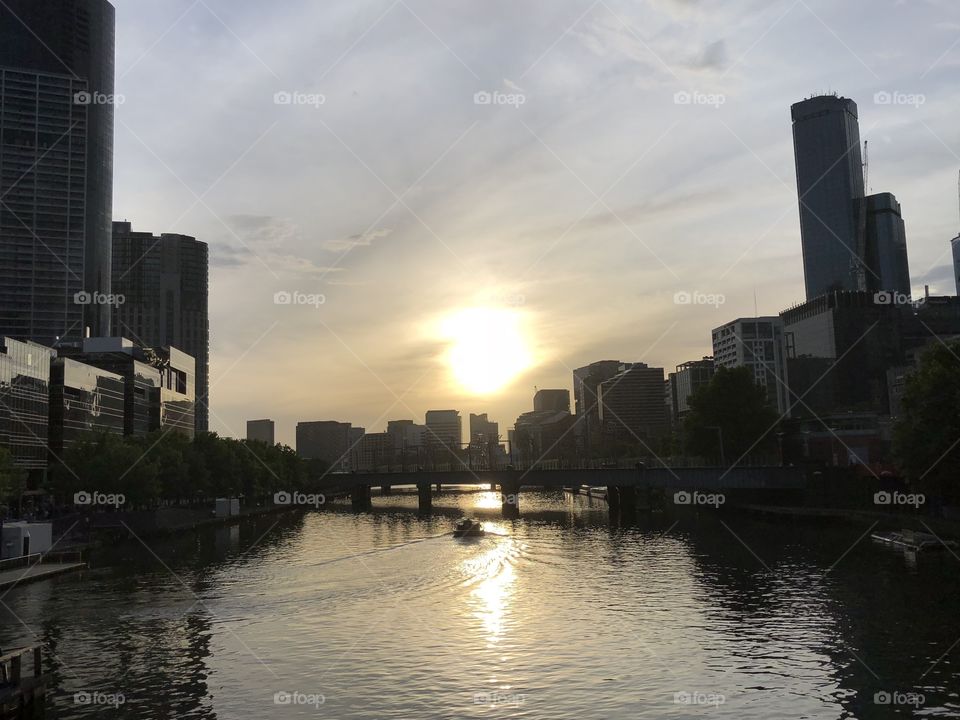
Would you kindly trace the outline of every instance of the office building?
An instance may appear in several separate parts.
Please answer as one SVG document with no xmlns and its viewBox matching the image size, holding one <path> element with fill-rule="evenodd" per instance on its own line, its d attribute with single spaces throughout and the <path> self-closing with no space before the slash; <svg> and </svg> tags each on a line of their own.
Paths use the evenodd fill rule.
<svg viewBox="0 0 960 720">
<path fill-rule="evenodd" d="M 602 360 L 574 370 L 573 376 L 576 423 L 575 429 L 577 453 L 588 458 L 602 449 L 602 436 L 597 397 L 597 390 L 600 384 L 618 374 L 622 362 L 618 360 Z"/>
<path fill-rule="evenodd" d="M 471 413 L 469 417 L 470 445 L 485 445 L 491 442 L 497 443 L 499 439 L 499 425 L 495 422 L 489 421 L 487 413 L 479 414 L 475 414 Z"/>
<path fill-rule="evenodd" d="M 874 292 L 887 291 L 909 297 L 911 292 L 905 230 L 900 204 L 892 193 L 880 193 L 865 197 L 865 225 L 866 237 L 865 250 L 866 254 L 865 263 L 866 290 Z"/>
<path fill-rule="evenodd" d="M 50 396 L 49 391 L 50 369 L 56 352 L 50 349 L 31 342 L 23 342 L 3 337 L 3 345 L 0 349 L 0 446 L 7 448 L 11 455 L 14 466 L 29 472 L 33 481 L 42 475 L 48 460 L 47 446 Z"/>
<path fill-rule="evenodd" d="M 314 459 L 322 461 L 335 470 L 349 469 L 349 456 L 351 424 L 334 421 L 299 422 L 296 427 L 296 451 L 299 456 L 305 459 Z"/>
<path fill-rule="evenodd" d="M 700 360 L 689 361 L 677 366 L 675 373 L 670 374 L 672 403 L 675 415 L 675 420 L 679 422 L 683 420 L 689 412 L 689 399 L 700 388 L 709 384 L 714 374 L 714 357 L 704 357 Z"/>
<path fill-rule="evenodd" d="M 387 432 L 381 433 L 364 433 L 353 446 L 351 450 L 351 469 L 359 471 L 375 471 L 388 468 L 394 458 L 393 437 Z"/>
<path fill-rule="evenodd" d="M 563 389 L 542 389 L 536 391 L 534 398 L 534 411 L 539 412 L 570 412 L 570 395 L 569 390 Z"/>
<path fill-rule="evenodd" d="M 424 425 L 418 424 L 410 419 L 388 421 L 387 432 L 390 436 L 395 459 L 403 467 L 409 465 L 415 467 L 423 465 L 425 456 L 425 442 L 424 435 L 426 429 Z"/>
<path fill-rule="evenodd" d="M 779 317 L 758 317 L 737 319 L 712 330 L 713 355 L 715 368 L 726 368 L 747 367 L 751 371 L 755 383 L 765 390 L 769 404 L 781 415 L 789 418 L 790 404 L 786 358 L 787 354 L 784 333 L 784 321 Z"/>
<path fill-rule="evenodd" d="M 77 341 L 87 335 L 110 335 L 111 281 L 111 243 L 114 103 L 114 7 L 105 0 L 61 0 L 54 2 L 7 0 L 0 4 L 0 124 L 4 134 L 0 149 L 0 238 L 0 334 L 53 346 L 60 340 Z"/>
<path fill-rule="evenodd" d="M 664 396 L 664 368 L 652 368 L 643 363 L 621 363 L 619 374 L 599 384 L 597 395 L 600 420 L 605 441 L 609 447 L 612 442 L 634 446 L 640 445 L 638 449 L 656 451 L 654 444 L 669 431 L 669 421 Z"/>
<path fill-rule="evenodd" d="M 445 466 L 455 467 L 462 462 L 461 454 L 462 440 L 462 418 L 457 410 L 431 410 L 426 412 L 424 440 L 425 446 L 425 459 L 430 467 Z"/>
<path fill-rule="evenodd" d="M 267 419 L 247 421 L 246 430 L 246 439 L 265 443 L 271 446 L 275 445 L 275 425 L 273 420 Z"/>
<path fill-rule="evenodd" d="M 569 403 L 566 409 L 553 407 L 549 403 L 541 403 L 541 408 L 547 408 L 521 414 L 516 420 L 514 429 L 508 432 L 510 457 L 511 462 L 527 466 L 536 463 L 547 463 L 572 460 L 576 452 L 576 442 L 574 431 L 575 418 L 569 411 Z M 537 404 L 535 395 L 534 403 L 535 409 Z"/>
<path fill-rule="evenodd" d="M 124 382 L 124 435 L 143 436 L 158 430 L 169 430 L 193 438 L 195 434 L 195 410 L 196 398 L 195 361 L 193 357 L 174 347 L 149 348 L 141 346 L 126 338 L 109 337 L 105 338 L 88 338 L 79 343 L 61 346 L 58 350 L 59 355 L 122 377 Z"/>
<path fill-rule="evenodd" d="M 175 346 L 194 356 L 197 363 L 197 431 L 207 431 L 209 419 L 208 398 L 209 384 L 208 257 L 208 245 L 189 236 L 173 234 L 154 235 L 148 232 L 134 232 L 130 222 L 113 222 L 113 293 L 124 300 L 113 307 L 113 326 L 116 334 L 130 337 L 144 346 Z"/>
<path fill-rule="evenodd" d="M 76 442 L 95 434 L 112 434 L 123 436 L 125 431 L 125 381 L 122 375 L 68 358 L 55 358 L 51 365 L 49 432 L 49 443 L 54 462 L 62 458 L 63 452 Z"/>
<path fill-rule="evenodd" d="M 864 196 L 864 188 L 857 105 L 850 99 L 829 95 L 813 97 L 791 106 L 806 296 L 808 300 L 834 290 L 859 290 L 858 279 L 863 258 L 862 237 L 857 210 L 858 203 Z"/>
</svg>

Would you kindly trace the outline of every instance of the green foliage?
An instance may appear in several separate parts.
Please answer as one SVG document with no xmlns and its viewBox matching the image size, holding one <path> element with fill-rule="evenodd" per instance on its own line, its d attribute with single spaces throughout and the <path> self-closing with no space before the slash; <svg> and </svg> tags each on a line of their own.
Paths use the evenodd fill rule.
<svg viewBox="0 0 960 720">
<path fill-rule="evenodd" d="M 741 367 L 732 369 L 721 368 L 716 371 L 710 383 L 698 389 L 689 399 L 690 411 L 684 421 L 684 446 L 689 454 L 705 458 L 719 459 L 722 455 L 729 465 L 746 455 L 763 456 L 776 452 L 775 426 L 779 415 L 769 404 L 764 389 L 756 385 L 748 368 Z M 722 453 L 720 446 L 721 434 L 723 442 Z"/>
<path fill-rule="evenodd" d="M 306 464 L 290 447 L 278 445 L 270 446 L 261 442 L 221 438 L 214 433 L 200 433 L 193 441 L 179 433 L 159 431 L 144 437 L 134 438 L 105 434 L 93 434 L 71 445 L 63 455 L 63 461 L 51 469 L 51 489 L 57 497 L 70 502 L 76 492 L 120 493 L 126 496 L 126 507 L 154 507 L 161 503 L 186 504 L 205 501 L 215 497 L 244 495 L 250 501 L 256 502 L 268 498 L 278 491 L 307 491 L 309 484 Z"/>
<path fill-rule="evenodd" d="M 899 465 L 908 479 L 920 490 L 928 494 L 942 497 L 946 501 L 955 503 L 960 501 L 960 388 L 960 343 L 955 342 L 948 347 L 941 344 L 934 345 L 922 355 L 918 369 L 908 377 L 902 401 L 902 410 L 894 429 L 893 451 Z"/>
<path fill-rule="evenodd" d="M 25 473 L 14 466 L 12 455 L 7 448 L 0 447 L 0 502 L 9 499 L 16 498 L 22 492 L 25 487 Z"/>
</svg>

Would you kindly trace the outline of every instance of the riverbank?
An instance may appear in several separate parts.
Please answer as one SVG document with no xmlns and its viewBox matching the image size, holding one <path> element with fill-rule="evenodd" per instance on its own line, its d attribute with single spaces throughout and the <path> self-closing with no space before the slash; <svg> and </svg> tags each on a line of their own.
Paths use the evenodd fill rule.
<svg viewBox="0 0 960 720">
<path fill-rule="evenodd" d="M 740 513 L 764 520 L 775 522 L 791 522 L 813 524 L 857 524 L 865 527 L 874 525 L 877 530 L 898 530 L 905 529 L 931 533 L 947 539 L 960 540 L 960 522 L 946 519 L 913 514 L 893 513 L 873 510 L 757 505 L 740 505 L 727 508 L 728 512 Z"/>
</svg>

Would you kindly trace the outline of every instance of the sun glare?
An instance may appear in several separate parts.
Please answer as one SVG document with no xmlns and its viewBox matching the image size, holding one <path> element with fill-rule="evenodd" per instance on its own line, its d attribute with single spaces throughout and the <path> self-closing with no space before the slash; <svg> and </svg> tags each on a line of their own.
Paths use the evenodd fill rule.
<svg viewBox="0 0 960 720">
<path fill-rule="evenodd" d="M 450 343 L 446 358 L 450 370 L 457 383 L 467 392 L 477 395 L 486 395 L 494 393 L 505 387 L 522 372 L 531 366 L 533 359 L 523 329 L 523 319 L 519 311 L 502 308 L 478 308 L 463 309 L 445 318 L 441 325 L 441 332 L 445 340 Z"/>
</svg>

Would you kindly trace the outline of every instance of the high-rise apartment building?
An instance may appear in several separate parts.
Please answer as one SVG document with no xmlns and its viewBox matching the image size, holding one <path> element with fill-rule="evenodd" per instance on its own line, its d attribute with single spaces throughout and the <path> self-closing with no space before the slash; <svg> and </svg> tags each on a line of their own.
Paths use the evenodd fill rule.
<svg viewBox="0 0 960 720">
<path fill-rule="evenodd" d="M 172 345 L 181 348 L 197 359 L 197 431 L 207 431 L 209 422 L 209 331 L 208 308 L 208 246 L 189 236 L 173 234 L 154 235 L 148 232 L 134 232 L 130 222 L 114 222 L 113 227 L 113 293 L 123 300 L 114 306 L 113 325 L 115 334 L 129 337 L 146 346 Z"/>
<path fill-rule="evenodd" d="M 0 199 L 0 334 L 53 346 L 60 339 L 78 341 L 87 334 L 102 336 L 110 335 L 111 251 L 114 98 L 114 7 L 105 0 L 5 0 L 0 8 Z"/>
<path fill-rule="evenodd" d="M 755 383 L 766 391 L 769 404 L 784 416 L 789 416 L 790 406 L 786 358 L 787 357 L 783 321 L 780 317 L 756 317 L 736 319 L 712 331 L 714 363 L 716 368 L 727 368 L 746 367 L 750 369 Z"/>
</svg>

